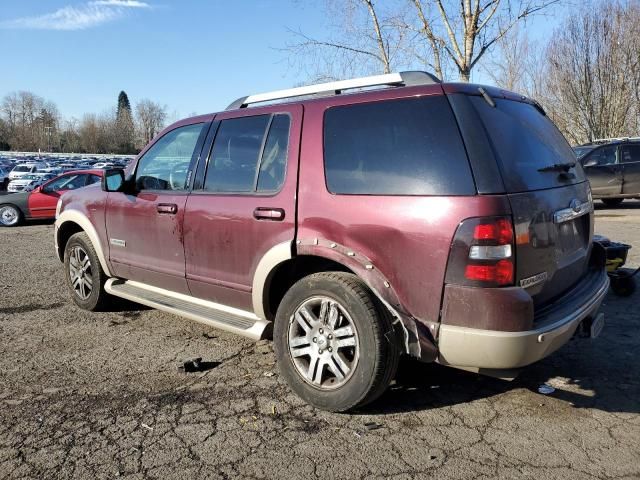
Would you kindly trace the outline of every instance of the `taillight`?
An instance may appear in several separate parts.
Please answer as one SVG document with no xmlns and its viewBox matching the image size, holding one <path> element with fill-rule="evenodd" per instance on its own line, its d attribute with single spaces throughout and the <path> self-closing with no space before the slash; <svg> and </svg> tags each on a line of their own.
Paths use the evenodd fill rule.
<svg viewBox="0 0 640 480">
<path fill-rule="evenodd" d="M 482 217 L 466 219 L 459 226 L 453 240 L 447 268 L 446 282 L 464 285 L 490 287 L 509 286 L 514 284 L 515 270 L 515 263 L 514 232 L 511 217 Z"/>
</svg>

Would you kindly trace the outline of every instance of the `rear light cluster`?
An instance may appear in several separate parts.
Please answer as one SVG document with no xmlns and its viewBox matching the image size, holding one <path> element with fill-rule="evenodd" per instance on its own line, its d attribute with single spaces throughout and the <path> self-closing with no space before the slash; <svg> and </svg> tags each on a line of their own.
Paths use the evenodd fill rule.
<svg viewBox="0 0 640 480">
<path fill-rule="evenodd" d="M 490 287 L 509 286 L 514 284 L 515 266 L 514 232 L 511 217 L 482 217 L 466 219 L 459 225 L 452 243 L 447 269 L 446 282 L 464 285 Z"/>
</svg>

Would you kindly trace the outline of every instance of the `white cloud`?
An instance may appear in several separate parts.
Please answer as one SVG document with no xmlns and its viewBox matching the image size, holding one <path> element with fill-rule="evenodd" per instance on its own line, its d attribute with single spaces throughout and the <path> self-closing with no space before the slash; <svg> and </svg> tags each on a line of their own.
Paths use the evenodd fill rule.
<svg viewBox="0 0 640 480">
<path fill-rule="evenodd" d="M 37 16 L 19 18 L 0 22 L 0 28 L 23 29 L 69 30 L 79 30 L 94 27 L 120 18 L 124 16 L 128 8 L 151 8 L 148 3 L 137 0 L 95 0 L 79 6 L 67 6 L 50 13 Z"/>
<path fill-rule="evenodd" d="M 150 8 L 149 4 L 145 2 L 136 0 L 97 0 L 90 3 L 94 5 L 110 6 L 132 8 Z"/>
</svg>

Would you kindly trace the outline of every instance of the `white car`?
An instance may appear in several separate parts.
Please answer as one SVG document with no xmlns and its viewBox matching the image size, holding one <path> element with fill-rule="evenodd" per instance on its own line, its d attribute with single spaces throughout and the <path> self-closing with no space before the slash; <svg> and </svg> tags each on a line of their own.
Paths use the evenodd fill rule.
<svg viewBox="0 0 640 480">
<path fill-rule="evenodd" d="M 36 173 L 32 174 L 27 174 L 17 179 L 11 180 L 6 190 L 13 193 L 26 191 L 25 192 L 31 191 L 48 180 L 55 177 L 55 174 L 47 173 Z"/>
<path fill-rule="evenodd" d="M 44 168 L 44 165 L 40 164 L 30 163 L 21 164 L 17 165 L 13 168 L 9 174 L 9 181 L 17 179 L 25 175 L 32 174 L 38 171 L 39 168 Z"/>
</svg>

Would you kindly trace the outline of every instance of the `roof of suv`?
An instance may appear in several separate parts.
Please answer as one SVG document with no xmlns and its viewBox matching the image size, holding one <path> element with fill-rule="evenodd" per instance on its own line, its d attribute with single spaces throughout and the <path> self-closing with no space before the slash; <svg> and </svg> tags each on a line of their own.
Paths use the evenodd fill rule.
<svg viewBox="0 0 640 480">
<path fill-rule="evenodd" d="M 270 105 L 296 103 L 303 104 L 325 102 L 348 96 L 350 101 L 370 96 L 376 96 L 382 92 L 409 89 L 406 93 L 412 92 L 419 94 L 423 90 L 433 93 L 434 89 L 443 94 L 463 93 L 472 95 L 515 100 L 532 104 L 543 113 L 542 107 L 534 100 L 517 93 L 491 86 L 465 83 L 443 83 L 431 73 L 420 71 L 403 72 L 344 80 L 251 95 L 241 97 L 230 104 L 224 111 L 230 111 Z M 165 129 L 167 131 L 178 126 L 199 121 L 208 121 L 212 115 L 223 112 L 213 112 L 209 114 L 190 117 L 179 120 Z"/>
</svg>

